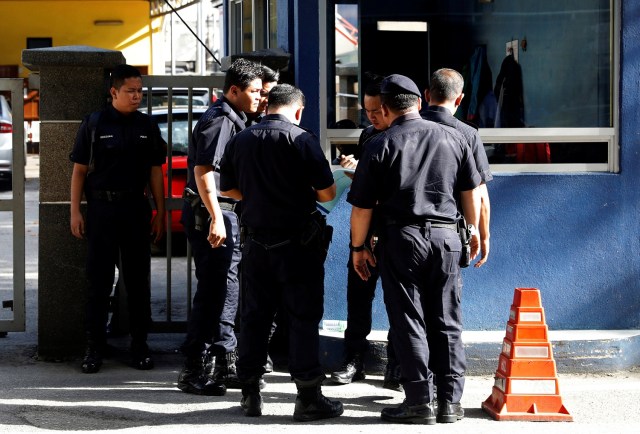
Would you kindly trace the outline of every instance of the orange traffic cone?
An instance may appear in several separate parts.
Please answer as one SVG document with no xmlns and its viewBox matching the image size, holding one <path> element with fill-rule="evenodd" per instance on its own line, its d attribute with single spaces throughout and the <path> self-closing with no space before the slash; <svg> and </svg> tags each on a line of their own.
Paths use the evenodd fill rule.
<svg viewBox="0 0 640 434">
<path fill-rule="evenodd" d="M 535 288 L 516 288 L 500 356 L 491 395 L 482 404 L 482 409 L 496 420 L 521 421 L 572 421 L 573 419 L 562 403 L 556 371 L 556 366 L 554 361 L 539 290 Z"/>
</svg>

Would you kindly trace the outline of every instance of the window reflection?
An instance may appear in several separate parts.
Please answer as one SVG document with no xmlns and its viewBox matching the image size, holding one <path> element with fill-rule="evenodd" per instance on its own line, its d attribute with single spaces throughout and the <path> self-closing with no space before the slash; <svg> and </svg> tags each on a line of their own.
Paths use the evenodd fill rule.
<svg viewBox="0 0 640 434">
<path fill-rule="evenodd" d="M 345 118 L 360 126 L 364 119 L 359 106 L 359 79 L 365 71 L 383 74 L 402 73 L 411 77 L 422 88 L 427 87 L 429 73 L 441 67 L 451 67 L 463 73 L 466 82 L 463 103 L 456 115 L 483 128 L 580 128 L 613 126 L 611 65 L 612 15 L 609 0 L 539 0 L 534 2 L 525 0 L 481 3 L 476 0 L 461 0 L 454 2 L 417 2 L 410 0 L 394 0 L 392 9 L 386 2 L 337 1 L 329 2 L 327 18 L 334 28 L 328 30 L 330 93 L 328 127 Z M 428 22 L 428 32 L 381 32 L 374 24 L 381 22 Z M 561 149 L 557 155 L 572 153 Z"/>
</svg>

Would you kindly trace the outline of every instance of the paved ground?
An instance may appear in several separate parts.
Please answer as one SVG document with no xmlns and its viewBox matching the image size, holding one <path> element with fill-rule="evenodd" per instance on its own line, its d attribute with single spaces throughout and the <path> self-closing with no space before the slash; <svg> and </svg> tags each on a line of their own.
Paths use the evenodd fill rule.
<svg viewBox="0 0 640 434">
<path fill-rule="evenodd" d="M 305 424 L 293 422 L 292 417 L 295 395 L 295 387 L 286 373 L 278 372 L 267 375 L 268 384 L 263 393 L 265 400 L 264 416 L 257 418 L 244 417 L 239 407 L 240 391 L 232 390 L 223 397 L 199 397 L 182 393 L 175 386 L 182 358 L 170 350 L 178 342 L 169 335 L 163 335 L 152 340 L 157 366 L 153 371 L 137 371 L 127 366 L 125 354 L 107 360 L 100 373 L 91 375 L 80 373 L 78 361 L 56 363 L 36 361 L 32 357 L 36 347 L 24 344 L 13 345 L 11 335 L 0 343 L 0 432 L 48 432 L 81 431 L 112 432 L 212 432 L 240 432 L 244 433 L 291 432 L 325 433 L 330 431 L 379 433 L 396 432 L 415 433 L 416 427 L 391 425 L 380 420 L 379 413 L 383 407 L 400 403 L 404 394 L 380 388 L 381 376 L 371 376 L 366 381 L 344 386 L 324 386 L 326 396 L 342 400 L 346 409 L 341 418 Z M 492 420 L 480 408 L 481 402 L 489 396 L 493 382 L 490 376 L 468 378 L 462 403 L 466 413 L 466 419 L 452 425 L 437 425 L 418 429 L 436 433 L 529 433 L 545 431 L 549 433 L 640 433 L 640 371 L 597 376 L 579 375 L 560 375 L 561 397 L 574 422 L 500 422 Z"/>
<path fill-rule="evenodd" d="M 81 374 L 78 360 L 55 363 L 39 361 L 35 358 L 37 340 L 35 314 L 37 310 L 37 214 L 27 218 L 27 332 L 10 334 L 0 340 L 0 432 L 61 432 L 82 431 L 105 432 L 213 432 L 237 433 L 290 432 L 326 433 L 334 430 L 341 433 L 431 432 L 436 433 L 540 433 L 640 433 L 640 371 L 592 375 L 571 375 L 559 373 L 562 400 L 575 421 L 568 423 L 496 422 L 481 410 L 481 403 L 490 395 L 493 382 L 492 376 L 472 376 L 468 378 L 462 402 L 467 418 L 453 425 L 439 425 L 421 428 L 393 425 L 381 421 L 379 415 L 382 407 L 400 404 L 404 395 L 381 388 L 381 377 L 371 375 L 366 381 L 344 386 L 324 386 L 326 396 L 342 400 L 346 412 L 339 418 L 306 424 L 294 423 L 292 417 L 296 388 L 283 371 L 267 375 L 268 385 L 263 392 L 265 399 L 264 417 L 258 418 L 245 418 L 239 409 L 240 391 L 229 391 L 225 397 L 198 397 L 182 393 L 174 386 L 183 360 L 176 352 L 182 336 L 169 334 L 151 335 L 150 342 L 156 361 L 156 370 L 141 372 L 126 366 L 126 353 L 118 353 L 106 362 L 100 373 L 92 375 Z M 37 157 L 30 156 L 27 169 L 27 196 L 32 197 L 37 191 Z M 117 348 L 126 348 L 128 342 L 124 339 L 113 341 Z"/>
</svg>

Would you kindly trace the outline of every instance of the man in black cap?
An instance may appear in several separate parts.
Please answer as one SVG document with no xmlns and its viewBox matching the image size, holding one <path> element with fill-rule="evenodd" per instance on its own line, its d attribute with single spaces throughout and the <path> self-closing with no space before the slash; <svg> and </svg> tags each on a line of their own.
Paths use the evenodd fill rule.
<svg viewBox="0 0 640 434">
<path fill-rule="evenodd" d="M 384 408 L 381 415 L 384 420 L 402 423 L 432 424 L 438 422 L 454 422 L 464 417 L 460 402 L 464 384 L 465 357 L 461 339 L 460 272 L 461 241 L 457 231 L 457 223 L 460 217 L 455 197 L 459 193 L 466 220 L 475 226 L 479 217 L 480 199 L 476 188 L 481 181 L 468 145 L 454 129 L 424 120 L 419 116 L 420 92 L 414 82 L 402 75 L 392 75 L 384 79 L 381 88 L 383 117 L 391 126 L 373 139 L 359 162 L 347 201 L 353 205 L 351 220 L 351 248 L 354 267 L 361 278 L 367 280 L 370 275 L 369 266 L 376 265 L 376 259 L 365 243 L 374 206 L 380 214 L 379 242 L 376 246 L 385 301 L 396 352 L 400 355 L 402 382 L 406 398 L 400 406 Z M 471 227 L 471 256 L 475 258 L 479 249 L 479 239 L 476 229 Z M 433 376 L 435 372 L 438 392 L 438 406 L 434 401 Z"/>
<path fill-rule="evenodd" d="M 425 99 L 429 105 L 426 109 L 420 112 L 421 116 L 425 119 L 455 128 L 462 134 L 470 147 L 474 157 L 475 163 L 482 180 L 479 190 L 481 198 L 481 211 L 479 221 L 479 231 L 481 247 L 481 258 L 475 265 L 477 269 L 487 261 L 490 248 L 490 202 L 486 183 L 493 179 L 488 160 L 482 141 L 479 135 L 477 126 L 458 119 L 454 116 L 464 97 L 463 91 L 464 80 L 461 74 L 452 69 L 442 68 L 432 74 L 429 87 L 425 92 Z"/>
</svg>

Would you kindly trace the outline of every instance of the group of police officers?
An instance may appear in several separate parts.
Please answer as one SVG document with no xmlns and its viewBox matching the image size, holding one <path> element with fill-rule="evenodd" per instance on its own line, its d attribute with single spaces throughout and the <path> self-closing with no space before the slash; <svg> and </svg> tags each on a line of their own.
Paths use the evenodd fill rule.
<svg viewBox="0 0 640 434">
<path fill-rule="evenodd" d="M 269 69 L 246 59 L 237 59 L 227 72 L 222 95 L 196 123 L 188 154 L 188 176 L 182 222 L 193 249 L 198 283 L 183 349 L 185 361 L 177 386 L 186 393 L 224 395 L 228 386 L 242 389 L 241 406 L 247 416 L 261 416 L 263 376 L 268 370 L 268 346 L 276 312 L 287 324 L 290 346 L 288 368 L 298 390 L 293 417 L 300 422 L 341 416 L 343 404 L 325 397 L 320 389 L 325 377 L 319 361 L 319 323 L 323 315 L 324 263 L 332 231 L 315 204 L 333 199 L 336 193 L 331 168 L 315 135 L 299 126 L 306 99 L 296 86 L 268 82 Z M 467 248 L 472 259 L 481 251 L 480 267 L 489 253 L 489 203 L 485 183 L 492 178 L 478 132 L 453 116 L 463 96 L 463 77 L 451 68 L 435 71 L 424 97 L 430 103 L 421 114 L 421 92 L 410 78 L 395 73 L 377 82 L 373 99 L 364 100 L 367 114 L 373 125 L 357 161 L 342 162 L 357 167 L 347 199 L 352 206 L 349 268 L 363 282 L 381 277 L 390 326 L 389 341 L 397 355 L 393 388 L 403 388 L 406 398 L 400 406 L 382 409 L 382 419 L 393 422 L 427 424 L 456 422 L 465 416 L 460 403 L 464 385 L 465 358 L 461 338 L 461 272 Z M 127 208 L 144 190 L 143 186 L 131 192 L 112 183 L 98 184 L 99 166 L 89 171 L 94 157 L 145 154 L 138 162 L 153 186 L 160 159 L 133 148 L 149 141 L 157 144 L 156 135 L 130 137 L 131 112 L 114 115 L 123 128 L 91 138 L 104 127 L 91 127 L 90 117 L 83 123 L 72 156 L 75 166 L 72 184 L 72 232 L 80 238 L 84 230 L 79 211 L 79 198 L 84 187 L 89 206 L 88 227 L 109 209 Z M 89 235 L 89 275 L 98 259 L 108 260 L 99 282 L 89 288 L 88 352 L 83 362 L 83 372 L 97 372 L 100 366 L 106 311 L 102 304 L 109 293 L 106 282 L 112 276 L 115 257 L 125 247 L 110 239 L 108 255 L 91 256 L 100 247 Z M 135 366 L 141 370 L 153 367 L 146 345 L 145 327 L 132 340 Z M 346 364 L 347 371 L 332 375 L 340 384 L 365 377 L 361 362 L 365 346 L 350 353 L 359 357 L 360 365 Z M 369 331 L 372 292 L 363 293 L 364 307 L 349 307 L 349 311 L 369 312 L 360 328 Z M 148 325 L 151 316 L 143 309 L 129 315 L 143 317 L 137 323 Z M 257 115 L 260 103 L 269 95 L 266 115 Z M 348 305 L 358 304 L 358 294 L 351 288 Z M 131 96 L 142 91 L 137 76 Z M 151 189 L 157 204 L 162 196 L 157 187 Z M 357 320 L 349 313 L 349 327 L 358 327 Z M 148 288 L 138 290 L 143 300 L 148 300 Z M 158 215 L 163 216 L 165 207 L 158 205 Z M 460 232 L 470 237 L 466 246 Z M 154 233 L 160 229 L 154 220 Z"/>
</svg>

